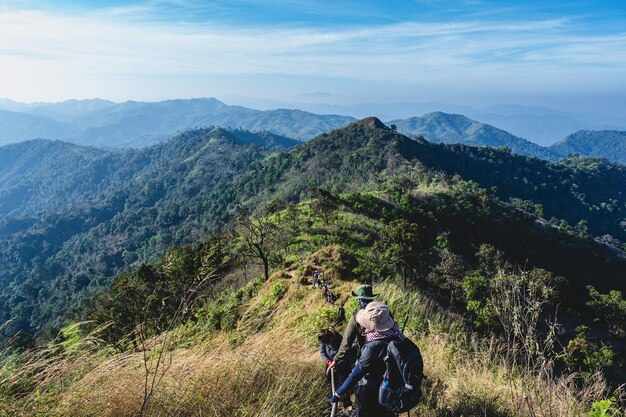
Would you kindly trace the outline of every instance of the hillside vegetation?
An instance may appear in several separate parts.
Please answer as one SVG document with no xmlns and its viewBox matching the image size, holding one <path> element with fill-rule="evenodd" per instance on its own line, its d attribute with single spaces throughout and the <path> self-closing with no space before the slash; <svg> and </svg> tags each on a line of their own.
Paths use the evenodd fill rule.
<svg viewBox="0 0 626 417">
<path fill-rule="evenodd" d="M 626 163 L 624 153 L 626 149 L 625 132 L 612 130 L 583 130 L 570 134 L 562 141 L 549 146 L 542 146 L 493 126 L 473 120 L 459 114 L 451 114 L 440 112 L 432 112 L 422 116 L 390 121 L 389 124 L 396 126 L 398 130 L 408 135 L 414 135 L 421 136 L 432 142 L 453 144 L 460 143 L 473 146 L 487 146 L 499 148 L 504 147 L 519 155 L 534 157 L 554 162 L 564 159 L 573 154 L 589 157 L 600 157 L 612 162 L 622 164 Z M 571 129 L 571 123 L 566 128 Z M 554 136 L 553 141 L 558 138 Z"/>
<path fill-rule="evenodd" d="M 422 116 L 388 122 L 397 126 L 398 130 L 406 134 L 420 135 L 432 142 L 453 144 L 458 143 L 477 146 L 506 147 L 515 153 L 527 156 L 532 156 L 551 161 L 558 161 L 563 155 L 558 152 L 551 150 L 492 126 L 472 120 L 462 115 L 439 112 L 432 112 Z"/>
<path fill-rule="evenodd" d="M 0 368 L 0 415 L 147 416 L 319 416 L 329 412 L 329 389 L 323 385 L 323 369 L 315 339 L 316 330 L 336 323 L 337 304 L 345 303 L 348 316 L 358 308 L 348 295 L 358 282 L 372 282 L 399 321 L 407 318 L 407 332 L 421 348 L 425 361 L 424 399 L 411 415 L 424 416 L 535 416 L 540 415 L 581 416 L 621 391 L 614 391 L 622 378 L 623 355 L 616 351 L 625 333 L 611 332 L 594 320 L 603 312 L 592 305 L 555 315 L 555 306 L 569 306 L 573 298 L 563 293 L 572 277 L 559 278 L 551 271 L 530 266 L 517 267 L 503 250 L 474 235 L 472 226 L 491 224 L 501 233 L 506 230 L 498 206 L 488 199 L 484 191 L 463 180 L 422 175 L 396 178 L 367 191 L 339 194 L 315 191 L 313 199 L 296 205 L 275 200 L 257 212 L 240 217 L 224 235 L 171 250 L 155 262 L 118 277 L 112 287 L 82 309 L 81 322 L 65 327 L 56 339 L 39 348 L 4 356 Z M 269 232 L 262 246 L 269 254 L 271 276 L 265 279 L 244 226 L 248 221 Z M 320 268 L 339 300 L 331 306 L 311 284 L 312 270 Z M 553 319 L 564 332 L 551 333 Z M 506 293 L 518 298 L 516 303 L 507 302 Z M 593 328 L 594 336 L 582 328 L 581 324 Z"/>
<path fill-rule="evenodd" d="M 251 211 L 276 197 L 292 203 L 306 197 L 312 187 L 321 187 L 333 193 L 361 190 L 365 192 L 396 177 L 423 177 L 434 183 L 465 178 L 472 187 L 486 189 L 483 199 L 494 207 L 481 220 L 467 224 L 463 219 L 471 206 L 443 200 L 437 202 L 451 210 L 441 220 L 451 232 L 476 244 L 476 239 L 498 243 L 516 263 L 536 265 L 572 278 L 571 294 L 585 294 L 585 286 L 593 280 L 602 291 L 620 288 L 620 265 L 604 259 L 622 259 L 619 247 L 624 239 L 626 169 L 596 159 L 574 158 L 555 164 L 514 155 L 505 150 L 437 144 L 411 139 L 389 129 L 374 117 L 322 135 L 290 150 L 280 150 L 293 144 L 284 138 L 215 128 L 183 133 L 160 145 L 148 149 L 105 152 L 57 142 L 37 141 L 0 149 L 7 163 L 0 173 L 0 189 L 5 215 L 0 224 L 0 250 L 3 265 L 0 282 L 0 314 L 3 321 L 12 320 L 3 331 L 7 336 L 19 330 L 22 345 L 34 343 L 33 337 L 48 337 L 78 314 L 82 303 L 109 287 L 115 275 L 156 259 L 171 246 L 192 243 L 221 230 L 243 209 Z M 64 172 L 54 166 L 60 161 L 69 168 Z M 464 255 L 471 256 L 477 248 L 466 247 Z M 402 181 L 395 186 L 404 193 L 408 191 Z M 593 240 L 593 235 L 602 236 L 602 243 Z M 453 217 L 453 209 L 462 213 Z"/>
<path fill-rule="evenodd" d="M 564 140 L 553 145 L 549 148 L 564 155 L 575 154 L 600 157 L 626 165 L 626 132 L 622 131 L 608 130 L 595 131 L 583 130 L 567 136 Z"/>
</svg>

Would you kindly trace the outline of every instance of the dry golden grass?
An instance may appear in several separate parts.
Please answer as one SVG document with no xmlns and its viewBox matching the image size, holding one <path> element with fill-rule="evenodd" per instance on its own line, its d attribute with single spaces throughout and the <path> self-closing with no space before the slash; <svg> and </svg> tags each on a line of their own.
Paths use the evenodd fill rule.
<svg viewBox="0 0 626 417">
<path fill-rule="evenodd" d="M 144 411 L 145 416 L 172 416 L 319 417 L 328 411 L 328 388 L 323 385 L 323 367 L 315 347 L 315 325 L 328 325 L 327 308 L 319 292 L 301 284 L 290 270 L 273 276 L 249 306 L 249 312 L 276 282 L 287 284 L 287 290 L 267 317 L 261 331 L 241 337 L 237 332 L 197 335 L 202 333 L 201 327 L 176 329 L 170 337 L 176 347 L 162 355 L 159 370 L 162 374 Z M 424 400 L 411 416 L 465 416 L 583 416 L 591 400 L 597 400 L 606 389 L 600 380 L 582 389 L 566 378 L 548 379 L 530 371 L 521 374 L 503 359 L 500 344 L 478 339 L 460 342 L 462 331 L 453 332 L 455 322 L 416 293 L 407 294 L 391 282 L 377 287 L 386 302 L 400 315 L 411 314 L 409 333 L 421 348 L 425 363 Z M 120 417 L 138 416 L 145 396 L 146 363 L 142 352 L 127 352 L 89 362 L 69 359 L 51 366 L 63 375 L 76 366 L 90 365 L 59 390 L 25 395 L 26 406 L 0 401 L 0 415 L 93 416 Z M 345 299 L 356 283 L 335 280 L 334 291 Z M 147 356 L 152 362 L 148 369 L 153 372 L 159 346 L 159 337 L 147 344 L 151 350 Z"/>
</svg>

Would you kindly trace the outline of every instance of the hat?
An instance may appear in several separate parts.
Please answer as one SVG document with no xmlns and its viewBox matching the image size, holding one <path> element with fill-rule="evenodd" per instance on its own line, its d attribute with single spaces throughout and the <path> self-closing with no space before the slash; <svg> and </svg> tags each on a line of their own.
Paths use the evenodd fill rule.
<svg viewBox="0 0 626 417">
<path fill-rule="evenodd" d="M 358 311 L 356 315 L 356 322 L 367 330 L 379 332 L 385 331 L 393 328 L 395 322 L 391 317 L 388 307 L 384 304 L 379 302 L 370 302 L 365 308 Z"/>
<path fill-rule="evenodd" d="M 352 291 L 352 297 L 358 299 L 372 300 L 376 298 L 380 294 L 373 294 L 373 290 L 371 285 L 366 284 L 362 285 L 361 285 L 356 288 L 356 292 Z"/>
</svg>

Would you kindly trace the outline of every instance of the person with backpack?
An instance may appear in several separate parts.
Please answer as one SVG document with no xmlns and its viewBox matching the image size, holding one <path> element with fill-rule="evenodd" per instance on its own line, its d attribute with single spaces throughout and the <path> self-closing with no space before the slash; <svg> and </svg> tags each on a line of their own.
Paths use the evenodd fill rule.
<svg viewBox="0 0 626 417">
<path fill-rule="evenodd" d="M 332 361 L 337 351 L 341 344 L 343 338 L 333 327 L 320 330 L 317 335 L 320 346 L 320 355 L 322 359 L 327 367 Z M 346 379 L 351 370 L 349 367 L 341 366 L 335 370 L 336 382 L 339 386 Z M 351 407 L 352 403 L 350 399 L 350 391 L 347 390 L 341 397 L 341 400 L 345 408 Z M 330 376 L 327 372 L 326 377 L 327 383 L 330 384 Z"/>
<path fill-rule="evenodd" d="M 392 319 L 388 308 L 384 303 L 372 302 L 356 314 L 356 320 L 359 325 L 366 329 L 366 342 L 363 347 L 358 361 L 350 374 L 330 399 L 331 403 L 337 402 L 342 395 L 353 387 L 358 384 L 356 392 L 358 417 L 396 417 L 395 412 L 379 404 L 379 392 L 387 370 L 385 359 L 387 355 L 387 344 L 392 341 L 401 342 L 407 338 L 398 328 L 397 323 Z"/>
<path fill-rule="evenodd" d="M 341 323 L 345 321 L 345 308 L 343 303 L 341 303 L 339 307 L 338 306 L 336 321 L 337 323 Z"/>
<path fill-rule="evenodd" d="M 415 406 L 421 397 L 421 382 L 423 378 L 423 364 L 421 355 L 417 346 L 401 332 L 385 304 L 377 302 L 372 302 L 356 314 L 356 320 L 366 331 L 366 340 L 357 363 L 350 374 L 330 399 L 331 403 L 338 401 L 339 397 L 357 384 L 357 417 L 393 417 L 400 413 L 408 411 Z"/>
<path fill-rule="evenodd" d="M 321 292 L 323 297 L 326 298 L 327 298 L 329 291 L 329 289 L 327 283 L 324 282 L 321 287 Z"/>
<path fill-rule="evenodd" d="M 333 360 L 330 364 L 327 372 L 334 368 L 337 364 L 346 359 L 346 355 L 353 350 L 353 346 L 356 340 L 357 349 L 361 348 L 365 342 L 365 329 L 356 322 L 356 314 L 350 318 L 344 331 L 342 343 Z M 352 292 L 352 297 L 358 300 L 360 309 L 364 309 L 368 304 L 377 298 L 379 294 L 374 294 L 372 286 L 367 284 L 364 284 L 357 287 L 355 292 Z"/>
</svg>

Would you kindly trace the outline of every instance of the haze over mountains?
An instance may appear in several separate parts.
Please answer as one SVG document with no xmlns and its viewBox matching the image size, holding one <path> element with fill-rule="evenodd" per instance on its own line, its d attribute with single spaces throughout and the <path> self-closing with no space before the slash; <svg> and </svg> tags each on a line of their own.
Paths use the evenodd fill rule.
<svg viewBox="0 0 626 417">
<path fill-rule="evenodd" d="M 354 120 L 350 117 L 331 115 L 318 115 L 302 111 L 281 109 L 261 111 L 238 106 L 230 106 L 212 98 L 207 99 L 171 100 L 156 102 L 142 102 L 128 101 L 119 104 L 103 100 L 71 100 L 60 103 L 36 103 L 29 105 L 5 101 L 0 104 L 0 108 L 13 110 L 0 112 L 0 126 L 4 127 L 0 133 L 0 143 L 7 143 L 36 138 L 60 139 L 79 144 L 111 148 L 122 147 L 141 147 L 161 142 L 180 130 L 215 125 L 230 128 L 240 128 L 253 131 L 268 131 L 300 140 L 306 140 L 326 131 L 342 126 Z"/>
<path fill-rule="evenodd" d="M 328 104 L 324 101 L 340 100 L 331 94 L 318 93 L 300 96 L 300 101 L 287 102 L 272 100 L 251 99 L 247 97 L 232 97 L 235 101 L 257 108 L 268 109 L 280 107 L 285 108 L 296 108 L 320 114 L 343 114 L 358 118 L 363 118 L 374 114 L 382 120 L 403 119 L 434 112 L 440 112 L 461 114 L 480 122 L 492 125 L 543 146 L 549 146 L 571 134 L 579 130 L 626 130 L 626 118 L 617 111 L 612 114 L 603 114 L 587 111 L 562 111 L 547 107 L 515 105 L 493 105 L 481 108 L 441 102 L 404 102 L 347 104 Z"/>
<path fill-rule="evenodd" d="M 240 106 L 231 106 L 213 98 L 206 99 L 172 100 L 157 102 L 140 102 L 130 101 L 119 103 L 99 99 L 83 100 L 70 100 L 59 103 L 20 103 L 5 99 L 0 100 L 0 145 L 37 138 L 57 139 L 83 145 L 105 148 L 143 147 L 159 143 L 179 131 L 209 126 L 243 129 L 256 132 L 267 131 L 280 136 L 305 141 L 319 134 L 345 125 L 355 120 L 352 116 L 344 116 L 333 114 L 317 114 L 295 109 L 256 110 Z M 349 107 L 328 107 L 328 110 L 342 111 L 346 114 L 361 114 L 368 108 L 379 110 L 403 133 L 422 136 L 431 142 L 460 143 L 476 146 L 506 147 L 519 154 L 557 162 L 571 153 L 608 158 L 612 162 L 626 163 L 624 132 L 613 130 L 574 132 L 579 127 L 606 126 L 610 118 L 583 114 L 579 120 L 573 115 L 547 109 L 516 106 L 501 106 L 483 110 L 501 113 L 479 113 L 470 107 L 428 103 L 411 107 L 416 112 L 431 107 L 440 107 L 470 114 L 481 120 L 494 120 L 495 125 L 511 127 L 513 131 L 523 131 L 531 126 L 545 127 L 544 133 L 550 131 L 549 125 L 556 123 L 562 126 L 562 132 L 573 133 L 566 138 L 557 135 L 549 141 L 555 145 L 546 147 L 488 124 L 479 122 L 461 114 L 452 114 L 439 111 L 402 119 L 390 117 L 395 113 L 406 114 L 408 106 L 400 104 L 383 108 L 374 104 Z M 613 119 L 618 126 L 620 119 Z M 588 122 L 595 117 L 595 123 Z"/>
</svg>

